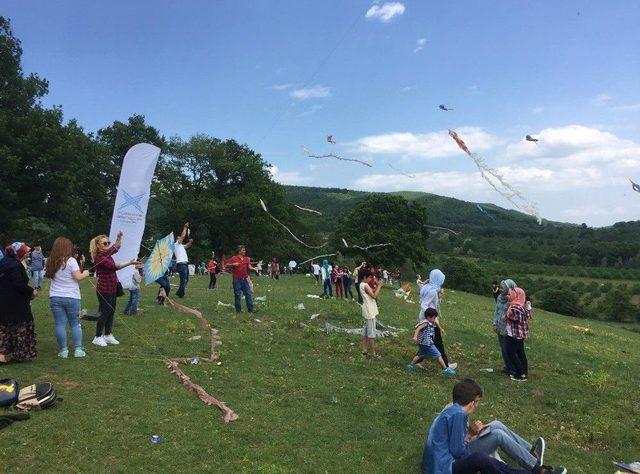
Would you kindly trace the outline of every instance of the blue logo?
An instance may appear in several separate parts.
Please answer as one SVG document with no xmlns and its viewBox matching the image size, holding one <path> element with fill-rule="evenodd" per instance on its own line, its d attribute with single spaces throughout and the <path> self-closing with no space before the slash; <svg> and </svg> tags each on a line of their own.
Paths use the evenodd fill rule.
<svg viewBox="0 0 640 474">
<path fill-rule="evenodd" d="M 141 194 L 134 196 L 132 196 L 127 192 L 123 190 L 124 202 L 119 206 L 118 211 L 121 211 L 125 209 L 130 206 L 133 207 L 141 213 L 144 213 L 140 206 L 140 202 L 145 194 Z"/>
</svg>

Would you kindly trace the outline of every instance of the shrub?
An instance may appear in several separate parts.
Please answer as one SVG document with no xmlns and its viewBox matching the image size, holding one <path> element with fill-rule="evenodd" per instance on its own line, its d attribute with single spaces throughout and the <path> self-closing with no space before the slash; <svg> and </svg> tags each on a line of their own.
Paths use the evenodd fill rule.
<svg viewBox="0 0 640 474">
<path fill-rule="evenodd" d="M 564 288 L 548 288 L 541 291 L 536 295 L 536 304 L 545 310 L 572 316 L 577 316 L 580 312 L 580 305 L 578 295 L 572 291 Z"/>
<path fill-rule="evenodd" d="M 474 263 L 463 260 L 459 258 L 451 257 L 443 262 L 442 271 L 446 274 L 445 286 L 451 288 L 483 295 L 488 293 L 491 279 L 490 275 L 485 275 L 482 269 Z"/>
</svg>

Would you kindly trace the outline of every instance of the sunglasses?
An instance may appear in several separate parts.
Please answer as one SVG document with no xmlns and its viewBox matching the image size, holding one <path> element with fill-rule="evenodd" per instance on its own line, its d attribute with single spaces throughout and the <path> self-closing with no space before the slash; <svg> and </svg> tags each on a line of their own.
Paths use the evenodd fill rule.
<svg viewBox="0 0 640 474">
<path fill-rule="evenodd" d="M 101 245 L 108 246 L 112 243 L 109 241 L 103 241 L 101 244 Z"/>
</svg>

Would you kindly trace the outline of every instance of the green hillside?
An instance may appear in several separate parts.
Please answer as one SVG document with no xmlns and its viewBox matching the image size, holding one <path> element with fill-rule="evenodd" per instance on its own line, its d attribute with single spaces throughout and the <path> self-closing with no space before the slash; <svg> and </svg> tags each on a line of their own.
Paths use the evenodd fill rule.
<svg viewBox="0 0 640 474">
<path fill-rule="evenodd" d="M 429 225 L 445 227 L 457 233 L 434 230 L 428 246 L 431 252 L 523 263 L 625 269 L 640 269 L 640 221 L 621 222 L 608 227 L 598 228 L 543 220 L 542 225 L 538 225 L 535 219 L 520 212 L 504 209 L 492 204 L 481 203 L 482 208 L 492 215 L 495 221 L 483 214 L 474 203 L 427 193 L 411 192 L 392 193 L 418 202 L 426 208 Z M 286 186 L 286 194 L 291 203 L 315 209 L 324 214 L 320 216 L 299 211 L 300 217 L 317 231 L 325 235 L 330 234 L 339 220 L 344 218 L 360 199 L 364 198 L 368 193 L 341 189 Z"/>
<path fill-rule="evenodd" d="M 239 420 L 225 425 L 217 408 L 206 406 L 164 367 L 168 357 L 205 355 L 209 344 L 205 336 L 193 342 L 188 339 L 201 332 L 192 316 L 155 305 L 156 286 L 144 287 L 141 293 L 142 314 L 135 318 L 118 316 L 126 301 L 119 299 L 114 333 L 122 344 L 99 349 L 89 343 L 96 323 L 83 322 L 87 358 L 59 360 L 48 302 L 42 295 L 33 302 L 39 354 L 33 362 L 2 366 L 2 377 L 14 377 L 24 384 L 51 380 L 65 401 L 54 409 L 33 413 L 31 419 L 0 430 L 0 451 L 5 472 L 236 472 L 269 473 L 355 472 L 418 472 L 425 434 L 434 416 L 449 400 L 454 382 L 472 376 L 486 391 L 474 418 L 486 422 L 498 418 L 530 440 L 541 434 L 547 439 L 546 462 L 566 465 L 572 473 L 611 472 L 612 460 L 635 460 L 640 442 L 640 410 L 634 396 L 640 383 L 640 334 L 636 326 L 597 322 L 579 323 L 592 329 L 586 335 L 571 328 L 577 320 L 536 310 L 527 347 L 530 366 L 530 381 L 520 385 L 499 374 L 501 361 L 496 339 L 490 327 L 494 299 L 448 290 L 442 310 L 448 353 L 460 366 L 455 379 L 444 378 L 433 365 L 412 374 L 403 369 L 415 350 L 409 332 L 380 341 L 381 360 L 364 359 L 360 354 L 357 337 L 322 331 L 326 321 L 341 327 L 358 327 L 361 323 L 360 308 L 353 302 L 306 298 L 319 290 L 311 278 L 296 276 L 279 279 L 255 278 L 255 295 L 267 297 L 255 316 L 218 306 L 216 302 L 232 303 L 229 277 L 224 275 L 215 290 L 206 290 L 207 277 L 192 277 L 183 304 L 200 309 L 213 326 L 220 330 L 222 365 L 204 364 L 183 366 L 191 378 L 238 413 Z M 380 298 L 380 319 L 387 324 L 408 329 L 414 326 L 417 305 L 398 301 L 386 290 Z M 96 309 L 94 287 L 82 281 L 83 308 Z M 153 434 L 161 438 L 157 445 L 148 440 Z M 321 314 L 310 322 L 310 314 Z M 305 310 L 294 308 L 303 302 Z"/>
</svg>

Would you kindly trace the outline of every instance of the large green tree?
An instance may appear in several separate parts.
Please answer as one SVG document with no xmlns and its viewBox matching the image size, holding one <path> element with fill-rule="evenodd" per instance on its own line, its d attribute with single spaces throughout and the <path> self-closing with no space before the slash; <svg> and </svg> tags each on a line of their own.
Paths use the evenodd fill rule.
<svg viewBox="0 0 640 474">
<path fill-rule="evenodd" d="M 352 211 L 339 223 L 331 240 L 334 248 L 339 248 L 344 255 L 365 258 L 375 264 L 396 265 L 402 265 L 409 261 L 415 266 L 419 266 L 427 261 L 427 249 L 428 233 L 425 226 L 427 217 L 425 208 L 417 202 L 409 202 L 404 197 L 385 194 L 372 194 L 358 202 Z M 354 245 L 366 248 L 368 245 L 390 243 L 384 247 L 376 247 L 366 251 L 354 247 Z M 349 247 L 345 248 L 342 239 L 346 241 Z"/>
</svg>

